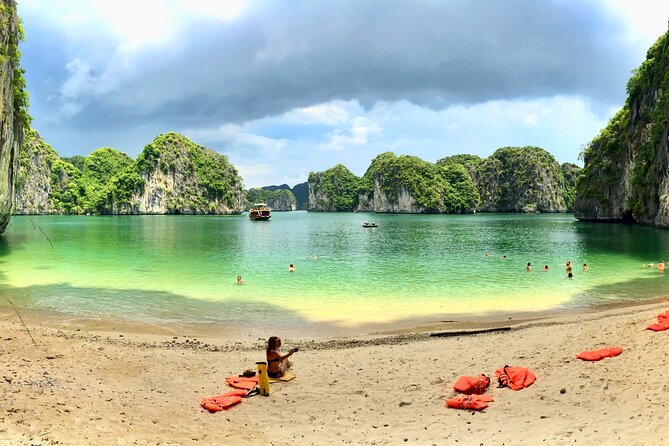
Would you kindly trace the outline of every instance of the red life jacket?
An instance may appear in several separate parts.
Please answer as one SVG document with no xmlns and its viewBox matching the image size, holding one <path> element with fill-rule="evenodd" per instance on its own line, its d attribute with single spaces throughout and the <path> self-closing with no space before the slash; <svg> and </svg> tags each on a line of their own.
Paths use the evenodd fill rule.
<svg viewBox="0 0 669 446">
<path fill-rule="evenodd" d="M 492 397 L 488 395 L 468 395 L 470 396 L 451 398 L 446 400 L 445 403 L 447 407 L 459 409 L 474 410 L 479 411 L 484 409 L 488 406 L 488 402 L 494 401 Z"/>
<path fill-rule="evenodd" d="M 244 390 L 233 390 L 221 395 L 211 397 L 207 397 L 201 400 L 201 406 L 211 412 L 216 412 L 222 410 L 226 410 L 242 401 L 242 399 L 248 392 Z"/>
<path fill-rule="evenodd" d="M 459 378 L 453 386 L 456 391 L 461 392 L 467 394 L 483 394 L 490 383 L 490 379 L 483 374 L 475 377 L 467 376 L 463 376 Z"/>
<path fill-rule="evenodd" d="M 258 376 L 249 377 L 231 376 L 226 377 L 226 382 L 232 387 L 239 389 L 243 389 L 250 390 L 254 388 L 258 385 Z"/>
<path fill-rule="evenodd" d="M 507 386 L 515 390 L 520 390 L 529 386 L 535 382 L 536 376 L 527 368 L 517 366 L 513 367 L 506 366 L 498 370 L 495 373 L 498 379 L 499 387 L 503 387 Z"/>
<path fill-rule="evenodd" d="M 610 347 L 592 351 L 585 351 L 578 354 L 576 358 L 588 361 L 598 361 L 604 358 L 609 357 L 617 356 L 621 354 L 622 350 L 620 347 Z"/>
<path fill-rule="evenodd" d="M 660 331 L 664 331 L 668 329 L 669 329 L 669 311 L 665 311 L 667 312 L 661 314 L 657 316 L 658 322 L 654 324 L 652 324 L 646 328 L 647 330 Z"/>
</svg>

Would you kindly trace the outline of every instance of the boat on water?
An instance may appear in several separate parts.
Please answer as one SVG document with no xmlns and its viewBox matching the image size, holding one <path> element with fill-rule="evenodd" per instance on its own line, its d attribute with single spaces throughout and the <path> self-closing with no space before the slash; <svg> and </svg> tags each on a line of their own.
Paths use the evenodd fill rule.
<svg viewBox="0 0 669 446">
<path fill-rule="evenodd" d="M 375 228 L 379 226 L 374 222 L 369 223 L 368 221 L 364 221 L 364 222 L 362 225 L 363 228 Z"/>
<path fill-rule="evenodd" d="M 269 220 L 271 217 L 271 212 L 267 204 L 263 203 L 255 203 L 249 210 L 249 218 L 252 220 Z"/>
</svg>

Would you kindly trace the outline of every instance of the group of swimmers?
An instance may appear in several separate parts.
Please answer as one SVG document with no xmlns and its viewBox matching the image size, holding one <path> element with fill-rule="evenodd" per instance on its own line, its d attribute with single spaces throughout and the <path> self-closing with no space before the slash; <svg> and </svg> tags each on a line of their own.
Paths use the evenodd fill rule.
<svg viewBox="0 0 669 446">
<path fill-rule="evenodd" d="M 661 259 L 658 263 L 657 267 L 659 272 L 663 273 L 665 269 L 665 262 L 662 260 Z M 646 268 L 654 267 L 654 263 L 650 263 L 646 264 L 641 265 Z M 669 263 L 669 261 L 666 262 Z"/>
<path fill-rule="evenodd" d="M 565 267 L 565 271 L 567 275 L 568 278 L 573 278 L 573 267 L 571 261 L 566 261 Z M 589 271 L 589 267 L 587 263 L 583 263 L 582 266 L 583 272 L 587 272 Z M 532 271 L 532 266 L 530 262 L 528 262 L 526 268 L 527 273 Z M 550 270 L 549 266 L 547 264 L 543 266 L 543 271 L 546 272 Z"/>
<path fill-rule="evenodd" d="M 237 285 L 243 285 L 244 283 L 241 276 L 237 276 Z M 295 272 L 296 268 L 295 268 L 294 264 L 290 264 L 288 268 L 288 271 L 291 272 Z M 317 261 L 317 256 L 313 256 L 312 259 L 313 261 Z"/>
</svg>

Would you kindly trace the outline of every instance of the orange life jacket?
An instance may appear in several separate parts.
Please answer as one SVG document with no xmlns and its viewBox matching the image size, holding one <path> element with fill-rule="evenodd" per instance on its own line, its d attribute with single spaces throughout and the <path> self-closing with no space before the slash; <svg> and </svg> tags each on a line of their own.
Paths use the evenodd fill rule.
<svg viewBox="0 0 669 446">
<path fill-rule="evenodd" d="M 459 409 L 474 410 L 479 411 L 484 409 L 488 407 L 488 403 L 494 401 L 492 397 L 488 395 L 467 395 L 469 396 L 451 398 L 446 400 L 445 403 L 447 407 Z"/>
<path fill-rule="evenodd" d="M 498 379 L 499 387 L 503 387 L 507 386 L 515 390 L 520 390 L 529 386 L 535 382 L 536 378 L 533 372 L 526 368 L 517 366 L 512 367 L 506 366 L 498 370 L 495 373 Z"/>
<path fill-rule="evenodd" d="M 456 391 L 461 392 L 467 394 L 480 394 L 484 393 L 490 382 L 490 378 L 487 377 L 483 374 L 475 377 L 467 376 L 463 376 L 459 378 L 453 386 Z"/>
<path fill-rule="evenodd" d="M 578 354 L 576 358 L 588 361 L 598 361 L 604 358 L 608 357 L 619 356 L 622 352 L 622 348 L 618 347 L 610 347 L 597 350 L 589 351 L 584 351 Z"/>
<path fill-rule="evenodd" d="M 650 325 L 645 329 L 656 331 L 664 331 L 669 329 L 669 310 L 664 313 L 657 315 L 658 322 Z"/>
<path fill-rule="evenodd" d="M 239 389 L 243 389 L 250 390 L 254 388 L 258 385 L 258 375 L 251 377 L 230 376 L 226 377 L 226 382 L 232 387 Z"/>
<path fill-rule="evenodd" d="M 248 393 L 244 390 L 233 390 L 221 395 L 211 397 L 207 397 L 201 400 L 201 406 L 211 412 L 215 412 L 228 409 L 232 406 L 241 402 L 243 397 Z"/>
</svg>

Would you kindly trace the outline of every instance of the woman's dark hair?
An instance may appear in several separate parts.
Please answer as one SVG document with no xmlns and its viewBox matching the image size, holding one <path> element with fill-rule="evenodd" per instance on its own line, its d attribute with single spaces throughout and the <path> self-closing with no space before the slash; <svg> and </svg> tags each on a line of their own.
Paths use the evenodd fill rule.
<svg viewBox="0 0 669 446">
<path fill-rule="evenodd" d="M 278 345 L 280 341 L 280 338 L 276 336 L 273 336 L 268 339 L 266 352 L 269 353 L 270 351 L 277 350 Z"/>
</svg>

